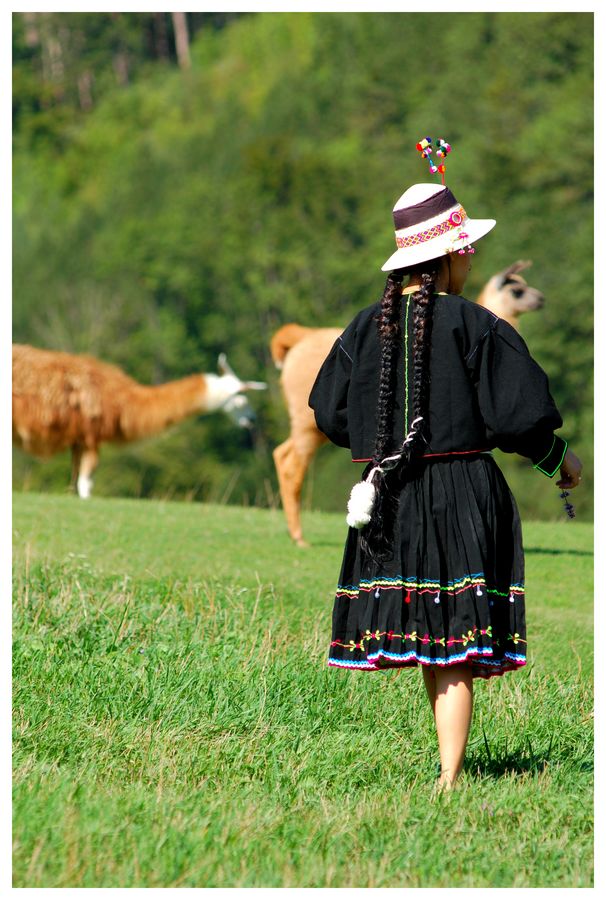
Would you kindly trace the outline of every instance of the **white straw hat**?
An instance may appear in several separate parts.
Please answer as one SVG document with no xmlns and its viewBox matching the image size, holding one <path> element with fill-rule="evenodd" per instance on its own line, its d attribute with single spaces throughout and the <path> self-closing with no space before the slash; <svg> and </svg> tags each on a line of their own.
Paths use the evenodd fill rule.
<svg viewBox="0 0 606 900">
<path fill-rule="evenodd" d="M 448 188 L 437 184 L 421 183 L 412 186 L 399 198 L 393 210 L 397 249 L 382 267 L 382 271 L 404 268 L 460 250 L 487 234 L 497 224 L 495 219 L 470 219 L 465 210 Z"/>
</svg>

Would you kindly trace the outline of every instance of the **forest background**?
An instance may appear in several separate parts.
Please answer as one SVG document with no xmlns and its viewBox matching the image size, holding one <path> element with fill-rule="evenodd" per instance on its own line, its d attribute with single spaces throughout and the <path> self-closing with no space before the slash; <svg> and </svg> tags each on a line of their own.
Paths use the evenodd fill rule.
<svg viewBox="0 0 606 900">
<path fill-rule="evenodd" d="M 243 378 L 269 380 L 269 391 L 252 398 L 259 418 L 253 434 L 236 428 L 224 415 L 193 419 L 141 444 L 104 449 L 95 482 L 95 494 L 176 498 L 274 506 L 278 497 L 271 450 L 287 436 L 288 421 L 268 346 L 271 333 L 286 322 L 343 327 L 357 311 L 380 297 L 385 279 L 379 268 L 393 250 L 391 206 L 408 184 L 431 179 L 413 146 L 425 133 L 446 138 L 454 148 L 448 160 L 448 184 L 474 217 L 496 217 L 497 228 L 479 247 L 465 295 L 473 300 L 488 277 L 520 258 L 534 261 L 527 280 L 546 294 L 545 309 L 522 318 L 521 331 L 537 361 L 549 372 L 551 390 L 566 422 L 562 431 L 585 464 L 583 490 L 575 496 L 578 518 L 593 517 L 593 15 L 586 13 L 154 13 L 14 13 L 13 18 L 13 339 L 42 347 L 88 353 L 118 364 L 142 382 L 157 383 L 199 371 L 214 371 L 221 350 Z M 307 478 L 304 506 L 342 510 L 349 486 L 360 475 L 344 450 L 322 449 Z M 563 515 L 556 488 L 520 457 L 497 454 L 525 517 L 553 519 Z M 14 450 L 14 488 L 65 492 L 69 474 L 67 454 L 42 464 Z"/>
</svg>

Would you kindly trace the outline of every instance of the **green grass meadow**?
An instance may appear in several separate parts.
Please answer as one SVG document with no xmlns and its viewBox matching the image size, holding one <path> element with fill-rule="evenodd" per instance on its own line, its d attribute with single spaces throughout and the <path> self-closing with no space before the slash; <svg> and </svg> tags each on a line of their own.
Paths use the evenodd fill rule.
<svg viewBox="0 0 606 900">
<path fill-rule="evenodd" d="M 592 527 L 583 522 L 525 523 L 529 663 L 522 671 L 475 685 L 475 710 L 465 771 L 457 791 L 432 799 L 438 757 L 433 725 L 419 670 L 366 673 L 329 669 L 326 665 L 333 597 L 346 529 L 343 515 L 306 512 L 303 523 L 312 547 L 304 551 L 290 544 L 281 511 L 186 503 L 109 499 L 18 493 L 13 496 L 14 551 L 13 672 L 14 744 L 14 887 L 590 887 L 593 883 L 593 700 Z"/>
</svg>

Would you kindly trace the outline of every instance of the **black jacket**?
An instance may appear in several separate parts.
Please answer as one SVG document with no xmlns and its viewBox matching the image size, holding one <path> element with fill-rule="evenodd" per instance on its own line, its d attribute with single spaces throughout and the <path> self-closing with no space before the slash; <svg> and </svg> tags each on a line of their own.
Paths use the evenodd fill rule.
<svg viewBox="0 0 606 900">
<path fill-rule="evenodd" d="M 547 376 L 532 358 L 524 341 L 511 326 L 485 309 L 457 295 L 436 294 L 433 311 L 430 362 L 429 415 L 424 431 L 427 443 L 423 456 L 461 454 L 497 448 L 530 458 L 535 466 L 552 478 L 560 466 L 568 444 L 553 432 L 562 425 L 562 419 L 550 394 Z M 370 461 L 374 451 L 380 362 L 380 346 L 375 317 L 380 309 L 378 302 L 360 312 L 340 336 L 320 369 L 309 399 L 318 427 L 334 444 L 351 449 L 353 461 Z M 412 419 L 412 303 L 409 295 L 402 295 L 402 326 L 393 421 L 393 448 L 399 446 L 407 433 Z M 407 378 L 409 383 L 408 416 L 405 415 Z M 404 365 L 405 348 L 408 352 L 406 371 Z"/>
</svg>

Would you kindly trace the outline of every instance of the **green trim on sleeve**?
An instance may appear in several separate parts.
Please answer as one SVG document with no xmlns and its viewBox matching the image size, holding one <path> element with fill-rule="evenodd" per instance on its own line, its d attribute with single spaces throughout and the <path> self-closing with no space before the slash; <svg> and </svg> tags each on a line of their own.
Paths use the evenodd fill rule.
<svg viewBox="0 0 606 900">
<path fill-rule="evenodd" d="M 533 466 L 551 479 L 554 476 L 561 466 L 568 446 L 567 441 L 556 435 L 554 435 L 553 443 L 547 455 Z"/>
<path fill-rule="evenodd" d="M 555 445 L 556 441 L 556 437 L 554 434 L 552 444 L 549 451 L 548 452 L 541 460 L 534 465 L 534 468 L 539 468 L 540 465 L 546 460 L 547 460 L 551 453 Z"/>
</svg>

